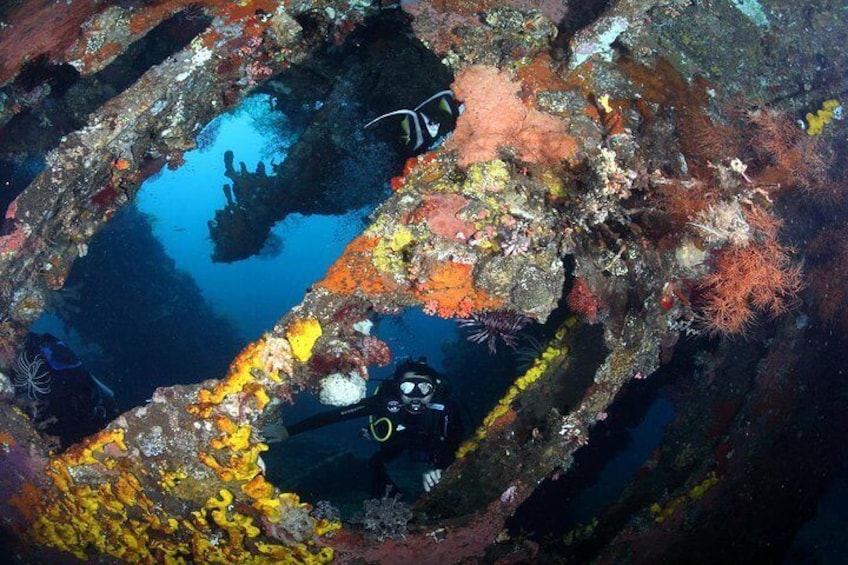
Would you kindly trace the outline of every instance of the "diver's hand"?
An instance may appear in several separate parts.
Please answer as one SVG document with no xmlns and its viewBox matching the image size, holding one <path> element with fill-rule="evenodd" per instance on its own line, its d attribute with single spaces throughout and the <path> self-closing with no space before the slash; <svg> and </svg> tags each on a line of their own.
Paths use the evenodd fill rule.
<svg viewBox="0 0 848 565">
<path fill-rule="evenodd" d="M 261 433 L 264 439 L 265 443 L 276 443 L 284 441 L 289 438 L 289 433 L 286 427 L 280 424 L 268 424 L 262 428 Z"/>
<path fill-rule="evenodd" d="M 442 474 L 442 469 L 434 469 L 423 473 L 422 477 L 423 481 L 423 485 L 425 492 L 429 492 L 440 481 Z"/>
</svg>

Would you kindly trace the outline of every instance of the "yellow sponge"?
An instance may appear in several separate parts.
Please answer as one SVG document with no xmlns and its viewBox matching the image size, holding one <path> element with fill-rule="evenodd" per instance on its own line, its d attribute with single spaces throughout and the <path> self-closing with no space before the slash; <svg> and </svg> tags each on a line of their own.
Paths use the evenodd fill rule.
<svg viewBox="0 0 848 565">
<path fill-rule="evenodd" d="M 818 135 L 822 133 L 824 127 L 834 119 L 841 119 L 842 111 L 842 107 L 838 100 L 834 99 L 830 99 L 823 102 L 822 106 L 815 114 L 807 113 L 806 117 L 808 125 L 806 130 L 809 135 Z"/>
</svg>

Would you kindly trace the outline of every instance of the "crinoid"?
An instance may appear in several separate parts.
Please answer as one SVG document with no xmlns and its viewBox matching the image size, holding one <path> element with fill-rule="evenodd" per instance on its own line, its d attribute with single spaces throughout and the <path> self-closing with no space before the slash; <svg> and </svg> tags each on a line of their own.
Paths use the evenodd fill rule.
<svg viewBox="0 0 848 565">
<path fill-rule="evenodd" d="M 27 356 L 26 352 L 21 352 L 16 358 L 13 366 L 14 370 L 13 385 L 16 389 L 26 390 L 27 395 L 30 399 L 35 400 L 39 394 L 44 396 L 50 392 L 50 384 L 51 376 L 49 371 L 42 371 L 44 360 L 42 356 L 36 355 L 31 359 Z"/>
<path fill-rule="evenodd" d="M 461 319 L 457 322 L 460 327 L 469 329 L 471 333 L 467 336 L 468 340 L 475 343 L 486 343 L 491 354 L 496 353 L 498 338 L 513 350 L 517 347 L 518 339 L 518 333 L 531 322 L 532 318 L 513 311 L 504 310 L 502 311 L 490 311 L 474 313 L 468 318 Z"/>
</svg>

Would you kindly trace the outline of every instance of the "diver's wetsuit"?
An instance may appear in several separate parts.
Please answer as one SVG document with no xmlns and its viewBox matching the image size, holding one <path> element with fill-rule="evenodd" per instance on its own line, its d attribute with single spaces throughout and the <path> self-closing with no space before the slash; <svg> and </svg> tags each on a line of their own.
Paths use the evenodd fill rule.
<svg viewBox="0 0 848 565">
<path fill-rule="evenodd" d="M 438 388 L 429 404 L 418 413 L 411 412 L 404 407 L 396 381 L 392 380 L 384 383 L 375 395 L 366 398 L 357 403 L 314 415 L 294 424 L 285 426 L 289 436 L 295 435 L 331 424 L 359 417 L 372 416 L 370 430 L 373 438 L 380 442 L 380 450 L 372 456 L 369 462 L 372 480 L 372 496 L 380 498 L 397 490 L 386 471 L 386 464 L 400 456 L 405 449 L 409 450 L 414 459 L 431 463 L 436 469 L 444 469 L 454 460 L 456 451 L 463 438 L 463 429 L 457 404 L 446 396 L 442 387 Z"/>
<path fill-rule="evenodd" d="M 40 371 L 48 374 L 49 390 L 38 397 L 38 414 L 36 418 L 42 430 L 48 435 L 58 437 L 62 449 L 102 429 L 107 423 L 119 414 L 113 392 L 87 370 L 69 347 L 50 333 L 29 333 L 26 339 L 25 351 L 29 359 L 39 359 L 43 362 Z"/>
</svg>

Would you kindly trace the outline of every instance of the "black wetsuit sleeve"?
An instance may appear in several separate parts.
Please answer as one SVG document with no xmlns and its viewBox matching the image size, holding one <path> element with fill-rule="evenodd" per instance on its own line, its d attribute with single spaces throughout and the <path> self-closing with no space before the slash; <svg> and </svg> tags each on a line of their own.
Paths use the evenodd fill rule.
<svg viewBox="0 0 848 565">
<path fill-rule="evenodd" d="M 439 440 L 436 446 L 434 457 L 434 463 L 438 469 L 444 469 L 454 461 L 456 453 L 464 437 L 464 429 L 461 420 L 459 406 L 453 402 L 449 401 L 445 403 L 445 410 L 440 419 L 439 426 Z"/>
<path fill-rule="evenodd" d="M 289 436 L 295 435 L 329 425 L 355 418 L 367 416 L 375 414 L 380 407 L 381 403 L 377 401 L 377 397 L 368 397 L 357 403 L 316 414 L 298 422 L 291 424 L 285 426 Z"/>
</svg>

